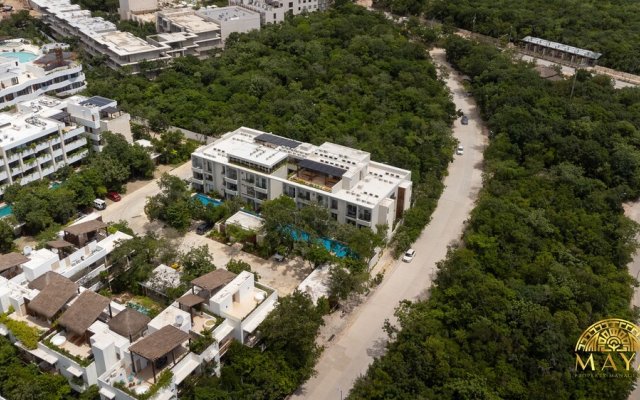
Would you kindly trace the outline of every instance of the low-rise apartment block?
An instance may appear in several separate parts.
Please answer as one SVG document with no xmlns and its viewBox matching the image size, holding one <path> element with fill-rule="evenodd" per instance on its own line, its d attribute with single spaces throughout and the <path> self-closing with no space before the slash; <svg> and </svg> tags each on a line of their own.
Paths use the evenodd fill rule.
<svg viewBox="0 0 640 400">
<path fill-rule="evenodd" d="M 85 129 L 85 136 L 95 151 L 101 151 L 104 144 L 101 133 L 107 131 L 123 135 L 131 143 L 133 139 L 130 124 L 130 115 L 118 109 L 116 100 L 106 98 L 99 96 L 88 97 L 77 95 L 61 100 L 46 96 L 42 96 L 30 101 L 23 102 L 17 105 L 17 112 L 45 117 L 56 116 L 62 116 L 72 123 Z"/>
<path fill-rule="evenodd" d="M 23 185 L 45 178 L 66 165 L 73 165 L 88 155 L 87 140 L 85 136 L 85 127 L 72 123 L 64 113 L 39 114 L 14 112 L 15 113 L 0 113 L 0 195 L 4 193 L 6 186 L 17 182 Z"/>
<path fill-rule="evenodd" d="M 371 160 L 370 153 L 328 142 L 318 146 L 301 142 L 249 128 L 242 127 L 224 135 L 215 142 L 197 149 L 192 155 L 193 188 L 205 193 L 222 193 L 225 198 L 241 197 L 247 204 L 258 210 L 263 202 L 284 195 L 294 198 L 299 208 L 315 202 L 329 209 L 333 218 L 339 222 L 370 228 L 375 231 L 377 225 L 387 225 L 390 229 L 410 206 L 412 190 L 411 172 Z"/>
<path fill-rule="evenodd" d="M 307 12 L 322 11 L 327 9 L 330 4 L 328 0 L 295 0 L 291 1 L 287 0 L 229 0 L 230 5 L 242 7 L 260 14 L 262 24 L 283 22 L 287 14 L 298 15 Z"/>
<path fill-rule="evenodd" d="M 164 9 L 156 13 L 157 18 L 156 27 L 159 34 L 168 33 L 179 33 L 186 34 L 191 36 L 191 42 L 182 46 L 184 50 L 183 55 L 191 54 L 197 56 L 208 51 L 221 47 L 221 30 L 219 25 L 196 13 L 196 11 L 190 8 L 174 8 L 172 9 Z"/>
<path fill-rule="evenodd" d="M 13 39 L 0 43 L 0 108 L 12 106 L 19 102 L 35 98 L 46 93 L 55 93 L 61 96 L 67 96 L 78 92 L 86 88 L 85 76 L 82 70 L 82 65 L 74 59 L 76 55 L 64 50 L 68 46 L 59 44 L 40 47 L 32 45 L 23 39 Z"/>
<path fill-rule="evenodd" d="M 244 33 L 254 30 L 259 30 L 261 26 L 261 18 L 260 13 L 252 11 L 248 9 L 236 6 L 231 6 L 227 7 L 211 7 L 198 9 L 195 13 L 219 25 L 222 42 L 223 44 L 232 32 L 240 33 Z"/>
<path fill-rule="evenodd" d="M 29 0 L 29 4 L 42 15 L 42 19 L 51 29 L 54 37 L 73 37 L 77 38 L 85 51 L 94 56 L 104 56 L 106 64 L 113 68 L 130 67 L 134 73 L 142 61 L 152 62 L 164 62 L 170 60 L 171 56 L 166 53 L 172 47 L 166 44 L 149 42 L 137 37 L 130 33 L 117 30 L 116 25 L 99 17 L 92 17 L 90 10 L 83 10 L 78 4 L 73 4 L 68 0 Z"/>
</svg>

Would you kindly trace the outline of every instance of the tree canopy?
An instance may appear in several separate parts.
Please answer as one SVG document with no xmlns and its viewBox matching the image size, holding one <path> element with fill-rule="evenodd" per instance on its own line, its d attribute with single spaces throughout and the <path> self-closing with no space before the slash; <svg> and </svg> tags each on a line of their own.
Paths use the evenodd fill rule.
<svg viewBox="0 0 640 400">
<path fill-rule="evenodd" d="M 383 8 L 400 15 L 422 15 L 427 18 L 434 18 L 448 24 L 498 38 L 503 37 L 517 40 L 529 35 L 603 53 L 598 64 L 637 74 L 640 70 L 640 3 L 633 0 L 545 0 L 520 1 L 498 0 L 374 0 L 374 7 Z"/>
<path fill-rule="evenodd" d="M 640 195 L 639 167 L 640 89 L 633 88 L 614 90 L 610 78 L 579 72 L 572 91 L 573 80 L 554 82 L 542 80 L 529 64 L 517 63 L 494 48 L 451 37 L 447 44 L 447 57 L 461 72 L 471 77 L 473 94 L 492 133 L 489 147 L 485 151 L 485 184 L 458 249 L 451 250 L 440 268 L 427 301 L 403 303 L 397 312 L 399 327 L 390 330 L 393 339 L 385 356 L 375 361 L 350 394 L 350 399 L 414 399 L 418 398 L 499 399 L 568 399 L 589 398 L 628 399 L 633 378 L 603 379 L 573 376 L 575 344 L 582 331 L 598 320 L 613 316 L 635 321 L 638 313 L 629 307 L 634 281 L 626 269 L 635 248 L 636 225 L 625 217 L 620 203 Z"/>
</svg>

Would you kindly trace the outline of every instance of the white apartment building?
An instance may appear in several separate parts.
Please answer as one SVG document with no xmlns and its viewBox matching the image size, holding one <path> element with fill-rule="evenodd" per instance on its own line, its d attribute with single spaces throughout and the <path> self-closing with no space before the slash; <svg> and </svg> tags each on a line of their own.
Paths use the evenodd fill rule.
<svg viewBox="0 0 640 400">
<path fill-rule="evenodd" d="M 130 115 L 121 111 L 117 107 L 117 101 L 99 96 L 88 97 L 76 95 L 62 100 L 46 96 L 42 96 L 33 100 L 23 102 L 17 105 L 17 112 L 45 117 L 58 115 L 85 129 L 85 136 L 95 151 L 101 151 L 104 144 L 101 133 L 107 131 L 123 135 L 131 144 L 133 140 L 130 124 Z"/>
<path fill-rule="evenodd" d="M 301 142 L 249 128 L 243 127 L 224 135 L 215 142 L 197 149 L 192 155 L 193 187 L 205 193 L 214 192 L 223 194 L 225 198 L 240 197 L 253 208 L 259 209 L 262 202 L 286 195 L 294 199 L 299 208 L 311 203 L 319 203 L 330 210 L 332 218 L 341 223 L 348 223 L 361 227 L 368 227 L 375 231 L 376 225 L 386 224 L 390 229 L 410 206 L 412 190 L 411 172 L 382 163 L 371 161 L 370 153 L 327 142 L 319 146 Z"/>
<path fill-rule="evenodd" d="M 223 44 L 232 32 L 244 33 L 254 30 L 259 30 L 261 26 L 261 18 L 260 13 L 244 8 L 235 6 L 227 7 L 211 7 L 199 9 L 196 14 L 219 25 L 222 42 Z"/>
<path fill-rule="evenodd" d="M 79 5 L 73 4 L 68 0 L 29 0 L 29 4 L 36 10 L 42 14 L 42 19 L 49 26 L 56 37 L 77 37 L 86 52 L 95 56 L 104 55 L 106 64 L 113 68 L 130 67 L 134 73 L 142 61 L 156 62 L 164 62 L 170 60 L 171 56 L 166 54 L 166 50 L 171 50 L 171 46 L 165 44 L 151 43 L 135 36 L 131 33 L 119 31 L 114 24 L 99 17 L 92 17 L 90 10 L 82 10 Z"/>
<path fill-rule="evenodd" d="M 153 12 L 158 9 L 158 0 L 119 0 L 119 9 L 118 9 L 121 20 L 131 20 L 135 19 L 135 16 L 141 14 L 145 14 Z"/>
<path fill-rule="evenodd" d="M 199 56 L 203 53 L 221 47 L 222 43 L 221 38 L 221 27 L 217 24 L 198 14 L 192 8 L 175 8 L 171 9 L 164 9 L 156 13 L 156 30 L 161 34 L 171 34 L 180 33 L 189 35 L 190 42 L 175 47 L 183 49 L 182 55 L 189 54 Z"/>
<path fill-rule="evenodd" d="M 80 63 L 75 61 L 72 54 L 63 50 L 66 45 L 60 45 L 59 50 L 50 46 L 41 48 L 28 44 L 22 38 L 7 41 L 1 46 L 0 59 L 0 108 L 14 105 L 19 102 L 32 99 L 48 92 L 55 93 L 61 96 L 65 96 L 76 93 L 86 88 L 85 77 Z M 34 60 L 23 62 L 17 58 L 9 57 L 16 53 L 28 53 L 33 54 Z"/>
<path fill-rule="evenodd" d="M 278 23 L 283 22 L 287 13 L 294 15 L 298 15 L 307 12 L 322 11 L 328 9 L 330 2 L 327 0 L 242 0 L 230 0 L 229 4 L 235 6 L 239 6 L 261 14 L 261 24 L 272 23 Z"/>
<path fill-rule="evenodd" d="M 0 113 L 0 195 L 4 193 L 6 186 L 18 182 L 22 185 L 45 178 L 66 165 L 73 165 L 88 155 L 87 142 L 85 136 L 85 127 L 72 123 L 63 112 L 41 114 L 14 112 L 16 113 Z"/>
</svg>

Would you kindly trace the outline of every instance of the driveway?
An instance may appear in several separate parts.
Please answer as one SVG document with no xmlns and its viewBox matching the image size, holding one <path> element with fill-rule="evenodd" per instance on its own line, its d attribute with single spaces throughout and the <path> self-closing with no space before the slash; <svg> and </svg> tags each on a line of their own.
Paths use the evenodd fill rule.
<svg viewBox="0 0 640 400">
<path fill-rule="evenodd" d="M 144 234 L 148 231 L 156 231 L 162 227 L 162 223 L 157 221 L 150 223 L 144 212 L 144 208 L 147 198 L 156 195 L 160 190 L 158 186 L 158 178 L 139 188 L 131 193 L 123 195 L 121 201 L 109 204 L 107 208 L 101 212 L 104 222 L 115 222 L 121 220 L 126 220 L 135 233 L 140 234 Z M 191 160 L 170 171 L 169 174 L 177 176 L 183 179 L 191 178 Z"/>
<path fill-rule="evenodd" d="M 635 201 L 637 202 L 623 204 L 624 211 L 626 216 L 635 222 L 640 223 L 640 201 Z M 634 255 L 633 260 L 629 263 L 628 268 L 629 274 L 635 279 L 639 280 L 640 270 L 640 249 L 638 249 Z M 631 306 L 640 307 L 640 288 L 636 287 L 632 299 Z M 629 397 L 630 400 L 636 399 L 640 399 L 640 386 L 636 386 Z M 640 354 L 636 354 L 634 362 L 634 366 L 637 370 L 640 362 L 639 360 Z M 640 241 L 640 235 L 635 239 Z"/>
<path fill-rule="evenodd" d="M 347 395 L 357 377 L 365 373 L 370 363 L 384 353 L 387 337 L 382 328 L 385 318 L 394 321 L 393 314 L 398 303 L 404 299 L 414 300 L 425 297 L 436 271 L 436 263 L 445 257 L 449 245 L 459 240 L 482 184 L 482 153 L 487 143 L 486 130 L 481 123 L 473 98 L 464 96 L 460 74 L 453 72 L 445 61 L 444 49 L 435 49 L 430 52 L 435 62 L 446 67 L 451 72 L 446 82 L 452 93 L 456 109 L 461 109 L 469 118 L 469 125 L 461 125 L 459 119 L 454 123 L 453 134 L 465 148 L 464 156 L 455 156 L 444 182 L 446 186 L 430 222 L 414 245 L 418 253 L 411 263 L 396 262 L 388 269 L 384 280 L 365 302 L 346 317 L 345 328 L 327 345 L 316 367 L 317 375 L 310 379 L 293 397 L 299 399 L 338 399 Z"/>
</svg>

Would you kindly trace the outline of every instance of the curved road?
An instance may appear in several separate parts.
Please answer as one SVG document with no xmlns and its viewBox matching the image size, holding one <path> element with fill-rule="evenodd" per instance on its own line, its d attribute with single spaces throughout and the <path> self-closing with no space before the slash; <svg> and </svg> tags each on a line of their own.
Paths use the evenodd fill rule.
<svg viewBox="0 0 640 400">
<path fill-rule="evenodd" d="M 373 358 L 383 354 L 387 338 L 382 329 L 385 319 L 393 320 L 394 309 L 401 300 L 424 297 L 435 275 L 437 262 L 446 256 L 447 247 L 461 237 L 465 222 L 474 206 L 474 202 L 482 184 L 482 170 L 483 152 L 487 139 L 473 98 L 465 96 L 460 76 L 452 70 L 446 62 L 443 49 L 434 49 L 430 53 L 436 64 L 444 66 L 450 73 L 446 83 L 450 90 L 457 108 L 469 116 L 469 125 L 460 125 L 460 118 L 454 123 L 453 134 L 464 147 L 464 155 L 455 157 L 449 168 L 445 183 L 445 188 L 430 222 L 414 245 L 417 253 L 412 263 L 397 262 L 388 270 L 383 282 L 362 305 L 355 309 L 345 327 L 325 349 L 316 366 L 317 375 L 311 379 L 291 397 L 298 399 L 341 399 L 347 395 L 357 377 L 365 373 Z"/>
</svg>

